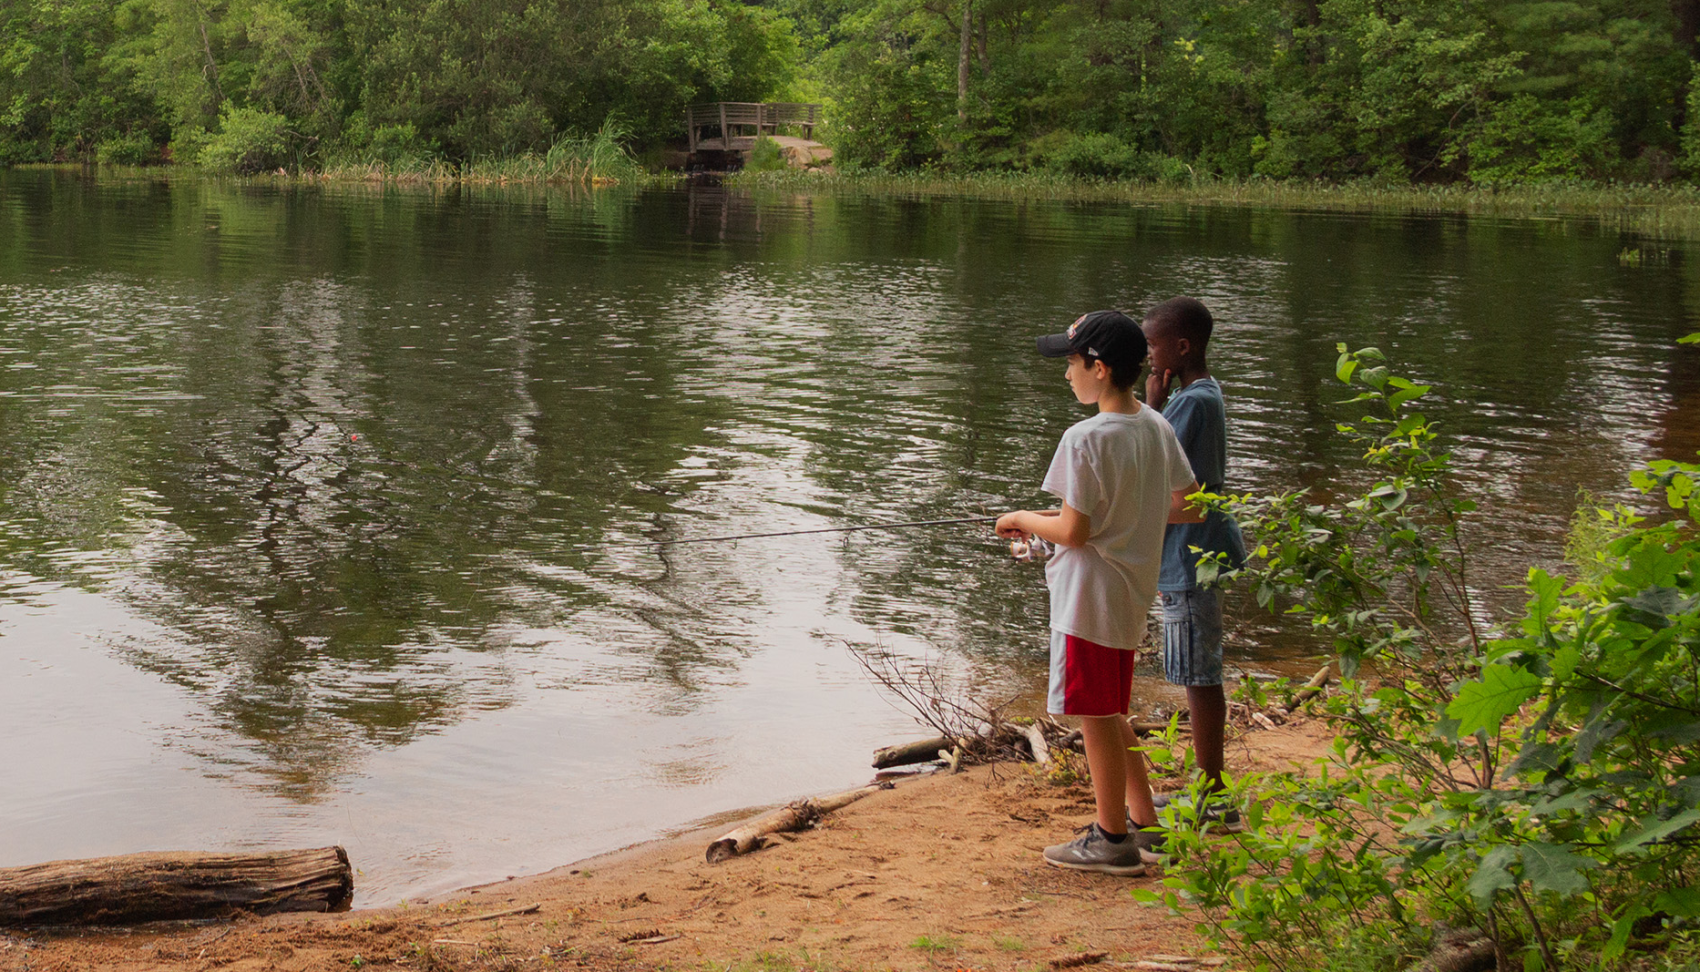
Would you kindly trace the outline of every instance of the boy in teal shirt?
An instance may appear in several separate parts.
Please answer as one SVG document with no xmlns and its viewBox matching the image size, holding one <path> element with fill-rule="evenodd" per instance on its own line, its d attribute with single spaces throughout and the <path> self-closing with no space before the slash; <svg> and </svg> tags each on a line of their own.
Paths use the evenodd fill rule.
<svg viewBox="0 0 1700 972">
<path fill-rule="evenodd" d="M 1226 705 L 1222 684 L 1222 610 L 1217 590 L 1198 585 L 1195 566 L 1202 555 L 1225 554 L 1229 568 L 1241 566 L 1245 556 L 1242 536 L 1236 522 L 1224 512 L 1212 510 L 1202 523 L 1172 524 L 1166 530 L 1158 588 L 1163 606 L 1165 678 L 1186 688 L 1195 760 L 1211 791 L 1221 788 Z M 1221 389 L 1210 373 L 1205 353 L 1213 328 L 1213 317 L 1202 302 L 1181 296 L 1152 307 L 1142 325 L 1150 350 L 1151 373 L 1147 380 L 1146 404 L 1162 410 L 1186 453 L 1196 480 L 1209 492 L 1222 492 L 1226 471 L 1225 408 Z M 1238 824 L 1237 811 L 1209 811 L 1231 826 Z"/>
</svg>

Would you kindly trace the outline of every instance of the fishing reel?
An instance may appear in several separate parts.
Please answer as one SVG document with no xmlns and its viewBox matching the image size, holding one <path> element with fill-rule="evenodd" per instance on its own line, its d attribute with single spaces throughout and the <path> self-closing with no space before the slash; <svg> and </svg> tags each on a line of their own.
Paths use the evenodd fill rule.
<svg viewBox="0 0 1700 972">
<path fill-rule="evenodd" d="M 1030 536 L 1026 539 L 1018 539 L 1010 541 L 1010 554 L 1018 562 L 1030 562 L 1043 563 L 1049 559 L 1054 551 L 1054 546 L 1046 540 L 1036 536 Z"/>
</svg>

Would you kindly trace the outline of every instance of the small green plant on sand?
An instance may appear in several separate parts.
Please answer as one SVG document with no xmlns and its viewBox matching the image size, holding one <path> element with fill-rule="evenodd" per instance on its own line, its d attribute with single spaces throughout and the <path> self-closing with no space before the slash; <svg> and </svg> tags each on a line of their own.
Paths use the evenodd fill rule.
<svg viewBox="0 0 1700 972">
<path fill-rule="evenodd" d="M 1365 478 L 1326 501 L 1306 493 L 1212 498 L 1235 513 L 1257 544 L 1248 566 L 1227 579 L 1251 591 L 1260 605 L 1308 620 L 1340 666 L 1343 687 L 1324 706 L 1339 735 L 1331 755 L 1311 770 L 1240 778 L 1230 794 L 1245 805 L 1246 830 L 1218 841 L 1211 823 L 1183 804 L 1164 810 L 1174 862 L 1158 891 L 1135 892 L 1142 900 L 1197 911 L 1204 935 L 1257 967 L 1349 970 L 1371 955 L 1390 967 L 1428 952 L 1442 926 L 1489 953 L 1500 968 L 1547 969 L 1621 967 L 1630 949 L 1678 948 L 1700 921 L 1700 578 L 1700 464 L 1658 460 L 1630 476 L 1633 485 L 1674 511 L 1669 520 L 1649 527 L 1623 508 L 1582 510 L 1570 549 L 1580 562 L 1574 581 L 1531 568 L 1524 611 L 1496 627 L 1476 602 L 1464 529 L 1475 505 L 1457 491 L 1434 424 L 1413 408 L 1431 389 L 1392 374 L 1378 351 L 1341 349 L 1335 374 L 1367 416 L 1338 428 L 1362 448 Z"/>
<path fill-rule="evenodd" d="M 910 944 L 911 948 L 924 952 L 935 953 L 954 950 L 960 946 L 960 939 L 947 935 L 936 936 L 922 935 Z"/>
</svg>

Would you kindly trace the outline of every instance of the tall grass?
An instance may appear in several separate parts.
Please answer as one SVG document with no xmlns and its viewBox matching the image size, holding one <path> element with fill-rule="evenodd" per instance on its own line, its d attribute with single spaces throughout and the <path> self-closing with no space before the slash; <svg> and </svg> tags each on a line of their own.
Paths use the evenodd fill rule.
<svg viewBox="0 0 1700 972">
<path fill-rule="evenodd" d="M 1201 179 L 1183 184 L 1089 180 L 1045 171 L 961 174 L 857 172 L 832 173 L 780 171 L 741 174 L 728 178 L 731 185 L 756 190 L 920 197 L 960 197 L 1124 202 L 1139 205 L 1218 205 L 1295 210 L 1469 215 L 1514 218 L 1586 218 L 1606 230 L 1667 239 L 1700 239 L 1700 186 L 1542 184 L 1513 187 L 1338 185 L 1292 181 Z"/>
<path fill-rule="evenodd" d="M 436 157 L 420 157 L 391 162 L 370 159 L 333 162 L 310 177 L 330 181 L 387 182 L 420 185 L 460 184 L 489 186 L 541 184 L 615 185 L 623 181 L 641 180 L 646 174 L 624 146 L 631 134 L 615 118 L 608 118 L 593 135 L 561 135 L 545 153 L 529 152 L 506 156 L 478 158 L 459 164 Z"/>
</svg>

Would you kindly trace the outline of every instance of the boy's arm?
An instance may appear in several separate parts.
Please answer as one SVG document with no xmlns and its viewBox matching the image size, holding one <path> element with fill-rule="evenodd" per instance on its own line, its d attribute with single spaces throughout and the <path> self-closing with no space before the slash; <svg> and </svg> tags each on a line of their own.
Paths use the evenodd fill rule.
<svg viewBox="0 0 1700 972">
<path fill-rule="evenodd" d="M 1039 512 L 1022 510 L 1003 515 L 996 522 L 996 531 L 1000 537 L 1019 538 L 1029 535 L 1037 536 L 1051 543 L 1068 547 L 1084 546 L 1091 534 L 1090 516 L 1074 509 L 1065 502 L 1060 510 Z"/>
<path fill-rule="evenodd" d="M 1171 501 L 1167 522 L 1172 524 L 1204 523 L 1206 518 L 1203 510 L 1188 503 L 1187 497 L 1200 491 L 1202 487 L 1195 483 L 1172 492 Z"/>
</svg>

